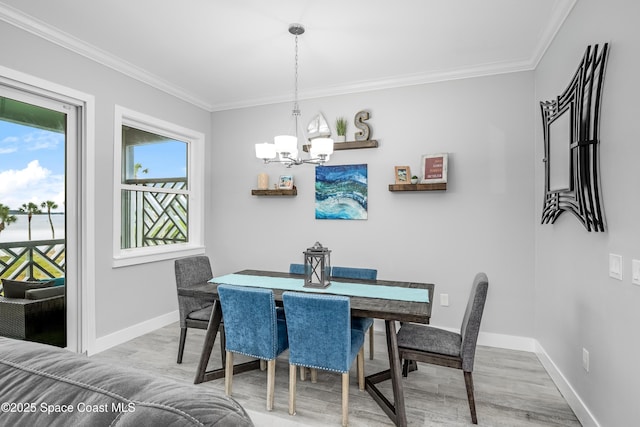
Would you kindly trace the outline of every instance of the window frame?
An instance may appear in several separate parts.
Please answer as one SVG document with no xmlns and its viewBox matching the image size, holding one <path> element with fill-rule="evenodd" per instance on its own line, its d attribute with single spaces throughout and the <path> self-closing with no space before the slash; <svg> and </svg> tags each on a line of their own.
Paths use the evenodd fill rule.
<svg viewBox="0 0 640 427">
<path fill-rule="evenodd" d="M 205 137 L 203 133 L 174 124 L 121 106 L 115 105 L 114 134 L 114 162 L 113 235 L 113 267 L 121 267 L 176 258 L 204 253 L 204 151 Z M 187 143 L 187 190 L 183 190 L 188 196 L 189 203 L 188 216 L 188 242 L 154 246 L 122 249 L 121 244 L 122 220 L 121 212 L 122 200 L 121 195 L 123 190 L 140 190 L 140 186 L 131 186 L 122 182 L 122 152 L 123 148 L 122 129 L 125 125 L 178 140 Z"/>
</svg>

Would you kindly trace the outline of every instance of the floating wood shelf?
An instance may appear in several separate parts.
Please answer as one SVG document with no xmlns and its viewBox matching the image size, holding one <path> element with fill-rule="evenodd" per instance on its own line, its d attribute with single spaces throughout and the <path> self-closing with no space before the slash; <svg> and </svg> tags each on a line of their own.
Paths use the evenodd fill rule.
<svg viewBox="0 0 640 427">
<path fill-rule="evenodd" d="M 255 196 L 297 196 L 297 189 L 294 185 L 293 189 L 287 190 L 289 189 L 272 189 L 262 190 L 252 189 L 251 194 Z"/>
<path fill-rule="evenodd" d="M 341 150 L 355 149 L 372 148 L 378 148 L 378 140 L 367 140 L 365 141 L 358 141 L 338 142 L 334 143 L 334 151 Z M 303 146 L 303 151 L 308 152 L 311 145 L 307 144 Z"/>
<path fill-rule="evenodd" d="M 439 183 L 423 184 L 420 183 L 416 184 L 389 184 L 389 191 L 395 192 L 396 191 L 446 191 L 447 187 L 447 183 Z"/>
</svg>

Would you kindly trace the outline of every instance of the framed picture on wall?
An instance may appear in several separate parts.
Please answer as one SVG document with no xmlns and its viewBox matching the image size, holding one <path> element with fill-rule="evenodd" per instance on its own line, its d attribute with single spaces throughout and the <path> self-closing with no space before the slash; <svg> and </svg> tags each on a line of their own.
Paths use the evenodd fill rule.
<svg viewBox="0 0 640 427">
<path fill-rule="evenodd" d="M 291 175 L 284 175 L 280 176 L 279 181 L 278 188 L 281 189 L 293 189 L 293 176 Z"/>
<path fill-rule="evenodd" d="M 348 220 L 366 220 L 368 216 L 368 168 L 367 164 L 352 165 L 316 166 L 315 198 L 316 202 L 315 219 Z"/>
<path fill-rule="evenodd" d="M 411 176 L 410 167 L 408 166 L 395 166 L 395 184 L 407 184 L 411 183 Z"/>
<path fill-rule="evenodd" d="M 421 183 L 447 183 L 448 153 L 439 153 L 437 154 L 427 154 L 422 156 L 422 177 Z"/>
</svg>

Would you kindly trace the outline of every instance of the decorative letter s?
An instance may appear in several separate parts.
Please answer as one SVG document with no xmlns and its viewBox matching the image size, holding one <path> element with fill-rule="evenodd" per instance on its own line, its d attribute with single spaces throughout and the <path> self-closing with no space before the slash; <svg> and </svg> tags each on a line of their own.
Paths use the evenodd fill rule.
<svg viewBox="0 0 640 427">
<path fill-rule="evenodd" d="M 370 135 L 371 133 L 370 128 L 368 124 L 364 123 L 364 121 L 369 119 L 369 111 L 359 111 L 355 116 L 354 121 L 354 125 L 361 130 L 355 133 L 355 141 L 366 141 L 370 139 Z"/>
</svg>

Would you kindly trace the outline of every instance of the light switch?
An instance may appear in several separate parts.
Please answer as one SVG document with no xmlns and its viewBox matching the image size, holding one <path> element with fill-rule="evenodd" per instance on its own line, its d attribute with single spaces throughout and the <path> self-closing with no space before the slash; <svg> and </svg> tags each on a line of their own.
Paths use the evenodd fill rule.
<svg viewBox="0 0 640 427">
<path fill-rule="evenodd" d="M 440 294 L 440 302 L 441 306 L 449 306 L 449 299 L 448 294 Z"/>
<path fill-rule="evenodd" d="M 640 260 L 634 260 L 636 259 L 632 260 L 632 282 L 633 284 L 640 285 Z"/>
<path fill-rule="evenodd" d="M 609 276 L 618 280 L 623 280 L 622 266 L 623 262 L 622 256 L 614 254 L 609 254 Z"/>
</svg>

